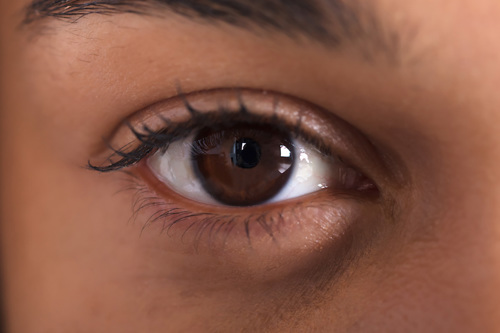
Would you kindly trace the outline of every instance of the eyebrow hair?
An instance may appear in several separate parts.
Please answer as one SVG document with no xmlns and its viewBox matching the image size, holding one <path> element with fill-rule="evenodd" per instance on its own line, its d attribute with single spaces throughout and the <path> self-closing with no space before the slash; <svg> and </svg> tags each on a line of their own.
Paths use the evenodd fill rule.
<svg viewBox="0 0 500 333">
<path fill-rule="evenodd" d="M 144 15 L 157 14 L 159 10 L 166 10 L 193 19 L 200 19 L 213 23 L 221 22 L 247 29 L 264 29 L 276 31 L 292 37 L 299 35 L 307 36 L 330 46 L 338 46 L 345 41 L 363 41 L 365 45 L 364 56 L 371 57 L 371 53 L 376 49 L 381 50 L 392 58 L 397 57 L 399 39 L 396 33 L 389 35 L 382 29 L 379 21 L 367 3 L 360 7 L 358 1 L 354 0 L 97 0 L 93 1 L 75 0 L 34 0 L 27 8 L 23 25 L 29 25 L 48 18 L 52 18 L 75 22 L 85 16 L 93 14 L 109 15 L 123 13 L 128 13 Z"/>
</svg>

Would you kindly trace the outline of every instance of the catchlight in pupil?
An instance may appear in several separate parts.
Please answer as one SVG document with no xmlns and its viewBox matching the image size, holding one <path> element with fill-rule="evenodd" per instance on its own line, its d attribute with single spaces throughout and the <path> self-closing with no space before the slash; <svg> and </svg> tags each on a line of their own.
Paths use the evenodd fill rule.
<svg viewBox="0 0 500 333">
<path fill-rule="evenodd" d="M 236 140 L 233 146 L 231 153 L 231 160 L 234 165 L 241 168 L 253 168 L 259 164 L 261 156 L 261 149 L 259 143 L 249 138 L 242 138 Z"/>
<path fill-rule="evenodd" d="M 226 205 L 241 206 L 248 206 L 262 203 L 276 196 L 288 181 L 292 173 L 295 155 L 290 135 L 269 125 L 246 125 L 217 130 L 208 129 L 200 131 L 194 140 L 191 152 L 193 167 L 197 176 L 205 191 L 218 201 Z"/>
</svg>

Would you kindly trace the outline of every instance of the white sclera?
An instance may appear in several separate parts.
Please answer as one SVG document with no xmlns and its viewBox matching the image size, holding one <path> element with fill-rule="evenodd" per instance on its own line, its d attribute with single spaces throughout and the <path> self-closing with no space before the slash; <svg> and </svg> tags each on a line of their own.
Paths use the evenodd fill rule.
<svg viewBox="0 0 500 333">
<path fill-rule="evenodd" d="M 158 179 L 163 182 L 174 191 L 187 198 L 207 204 L 221 205 L 217 200 L 213 198 L 206 192 L 194 171 L 191 158 L 191 144 L 194 139 L 194 135 L 182 140 L 172 143 L 166 151 L 159 150 L 148 159 L 148 165 Z M 267 203 L 283 201 L 302 196 L 327 188 L 337 163 L 332 157 L 326 156 L 310 145 L 304 144 L 298 140 L 294 140 L 295 158 L 292 174 L 283 188 L 273 197 Z M 286 147 L 281 146 L 281 155 L 285 156 L 291 153 Z"/>
<path fill-rule="evenodd" d="M 336 169 L 331 166 L 336 161 L 331 157 L 325 156 L 316 149 L 303 144 L 299 140 L 294 140 L 295 155 L 294 168 L 289 180 L 277 195 L 267 202 L 277 202 L 299 197 L 327 188 L 332 176 L 332 171 Z"/>
</svg>

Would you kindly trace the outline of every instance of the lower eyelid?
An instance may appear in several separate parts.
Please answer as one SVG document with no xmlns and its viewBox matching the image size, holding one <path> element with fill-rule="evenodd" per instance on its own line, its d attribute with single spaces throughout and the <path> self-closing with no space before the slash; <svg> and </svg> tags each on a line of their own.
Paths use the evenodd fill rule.
<svg viewBox="0 0 500 333">
<path fill-rule="evenodd" d="M 257 206 L 241 207 L 235 207 L 206 204 L 186 198 L 172 190 L 164 183 L 157 178 L 148 166 L 146 160 L 135 168 L 134 174 L 138 174 L 136 181 L 144 180 L 144 184 L 139 185 L 145 190 L 151 193 L 159 205 L 164 205 L 168 207 L 176 206 L 184 211 L 195 214 L 204 213 L 216 216 L 227 216 L 236 217 L 241 220 L 245 220 L 250 216 L 266 214 L 273 211 L 286 210 L 287 206 L 296 213 L 300 210 L 301 205 L 305 204 L 306 206 L 317 207 L 339 210 L 337 203 L 340 202 L 346 203 L 350 201 L 358 203 L 363 202 L 374 204 L 378 204 L 379 196 L 378 192 L 371 191 L 361 192 L 346 191 L 341 189 L 336 191 L 331 189 L 323 189 L 305 196 L 284 201 L 277 203 L 272 202 Z M 280 231 L 278 224 L 275 231 Z"/>
<path fill-rule="evenodd" d="M 267 269 L 268 265 L 281 265 L 288 270 L 301 269 L 312 257 L 321 256 L 324 250 L 331 251 L 329 261 L 343 261 L 343 254 L 336 253 L 337 249 L 352 241 L 352 230 L 360 242 L 350 245 L 353 251 L 360 250 L 367 245 L 363 239 L 375 237 L 375 233 L 381 222 L 382 211 L 378 199 L 361 197 L 343 193 L 333 193 L 327 190 L 308 196 L 307 200 L 292 200 L 282 204 L 246 209 L 220 209 L 206 205 L 194 204 L 173 193 L 167 195 L 156 187 L 163 185 L 155 183 L 154 175 L 141 174 L 145 183 L 135 177 L 134 199 L 137 204 L 134 220 L 143 225 L 143 233 L 159 233 L 159 246 L 169 251 L 197 254 L 211 254 L 242 271 L 249 269 Z M 133 170 L 135 174 L 148 170 Z M 136 169 L 146 168 L 143 164 Z"/>
</svg>

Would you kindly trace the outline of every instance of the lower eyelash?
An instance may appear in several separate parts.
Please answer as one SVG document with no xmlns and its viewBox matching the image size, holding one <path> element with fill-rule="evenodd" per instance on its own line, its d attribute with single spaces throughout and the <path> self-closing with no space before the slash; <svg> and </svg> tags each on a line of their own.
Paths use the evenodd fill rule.
<svg viewBox="0 0 500 333">
<path fill-rule="evenodd" d="M 129 222 L 133 222 L 137 220 L 140 214 L 148 208 L 153 207 L 157 208 L 154 213 L 147 217 L 142 227 L 142 233 L 147 228 L 154 224 L 161 224 L 161 232 L 166 232 L 168 236 L 170 229 L 176 225 L 189 221 L 189 225 L 185 227 L 180 239 L 184 241 L 185 236 L 189 231 L 194 233 L 193 239 L 194 247 L 197 249 L 201 240 L 204 236 L 208 237 L 209 248 L 212 246 L 211 241 L 214 236 L 220 237 L 222 234 L 223 240 L 222 245 L 224 246 L 227 239 L 236 226 L 243 226 L 249 244 L 251 244 L 251 239 L 252 229 L 258 226 L 274 240 L 274 231 L 284 224 L 283 211 L 274 209 L 273 212 L 265 212 L 258 214 L 253 214 L 248 216 L 238 215 L 221 214 L 205 212 L 195 213 L 171 203 L 169 203 L 155 194 L 134 175 L 128 172 L 124 171 L 128 178 L 130 185 L 123 190 L 134 191 L 133 196 L 132 215 Z M 195 226 L 197 230 L 193 229 Z"/>
<path fill-rule="evenodd" d="M 253 245 L 258 244 L 263 240 L 268 240 L 275 244 L 279 247 L 290 239 L 288 235 L 304 234 L 302 228 L 307 228 L 305 241 L 310 245 L 315 237 L 344 239 L 344 235 L 353 224 L 359 212 L 351 216 L 348 209 L 344 210 L 345 205 L 338 206 L 334 203 L 338 200 L 347 200 L 360 203 L 366 200 L 373 202 L 378 199 L 378 195 L 365 194 L 349 191 L 333 191 L 329 189 L 320 191 L 315 196 L 308 199 L 262 209 L 245 210 L 222 213 L 201 210 L 200 207 L 191 209 L 182 204 L 182 200 L 168 199 L 157 194 L 141 177 L 130 171 L 124 170 L 120 172 L 126 175 L 124 179 L 129 185 L 121 190 L 132 192 L 132 214 L 128 223 L 142 222 L 141 235 L 148 227 L 153 227 L 191 247 L 196 253 L 200 253 L 202 249 L 219 251 L 229 249 L 235 243 L 243 245 L 246 236 L 248 248 L 258 250 Z M 177 226 L 175 235 L 169 232 Z M 307 223 L 303 224 L 304 219 L 308 219 Z"/>
</svg>

